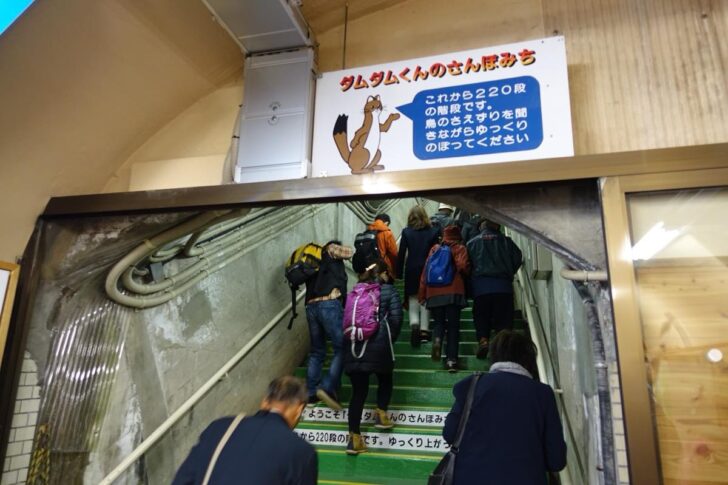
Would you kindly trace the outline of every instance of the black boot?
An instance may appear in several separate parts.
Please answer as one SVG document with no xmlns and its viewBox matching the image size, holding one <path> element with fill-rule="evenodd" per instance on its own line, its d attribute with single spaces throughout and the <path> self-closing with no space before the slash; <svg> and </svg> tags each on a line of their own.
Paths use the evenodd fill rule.
<svg viewBox="0 0 728 485">
<path fill-rule="evenodd" d="M 436 362 L 440 362 L 441 358 L 441 354 L 442 340 L 441 338 L 435 337 L 433 341 L 432 346 L 431 356 L 432 360 Z"/>
<path fill-rule="evenodd" d="M 417 323 L 416 325 L 411 325 L 411 335 L 410 342 L 412 347 L 419 347 L 420 345 L 420 337 L 421 339 L 420 331 L 420 327 Z"/>
</svg>

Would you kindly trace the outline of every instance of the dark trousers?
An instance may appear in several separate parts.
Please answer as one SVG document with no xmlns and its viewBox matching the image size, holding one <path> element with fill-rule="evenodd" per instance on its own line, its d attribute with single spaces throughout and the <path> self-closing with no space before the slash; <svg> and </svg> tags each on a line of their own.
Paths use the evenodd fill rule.
<svg viewBox="0 0 728 485">
<path fill-rule="evenodd" d="M 430 310 L 433 317 L 434 323 L 433 334 L 435 338 L 439 338 L 446 341 L 445 351 L 446 359 L 456 361 L 458 358 L 459 334 L 460 326 L 460 318 L 461 308 L 457 305 L 452 304 L 439 307 L 435 307 Z"/>
<path fill-rule="evenodd" d="M 369 388 L 369 378 L 372 373 L 364 372 L 353 372 L 349 375 L 352 385 L 352 394 L 349 402 L 348 415 L 348 420 L 349 432 L 359 434 L 362 415 Z M 386 411 L 391 399 L 393 388 L 393 374 L 389 372 L 387 373 L 376 373 L 378 381 L 377 398 L 377 407 Z"/>
<path fill-rule="evenodd" d="M 306 314 L 309 328 L 310 340 L 310 353 L 307 372 L 307 385 L 309 396 L 314 396 L 319 387 L 329 394 L 334 394 L 338 392 L 343 370 L 343 309 L 339 300 L 329 300 L 306 304 Z M 328 373 L 322 379 L 321 375 L 326 354 L 326 338 L 332 342 L 333 354 Z"/>
<path fill-rule="evenodd" d="M 492 330 L 496 332 L 501 330 L 513 328 L 514 301 L 513 298 L 513 293 L 492 293 L 474 297 L 473 312 L 473 317 L 476 330 L 476 335 L 478 339 L 484 338 L 489 339 Z"/>
</svg>

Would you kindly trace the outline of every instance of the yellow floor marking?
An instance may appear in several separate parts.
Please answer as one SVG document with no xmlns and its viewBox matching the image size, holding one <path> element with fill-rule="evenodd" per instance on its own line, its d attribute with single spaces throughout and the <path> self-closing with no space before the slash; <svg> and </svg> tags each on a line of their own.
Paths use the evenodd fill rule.
<svg viewBox="0 0 728 485">
<path fill-rule="evenodd" d="M 397 457 L 397 458 L 418 459 L 425 459 L 433 461 L 437 461 L 441 460 L 442 456 L 436 455 L 419 455 L 413 454 L 391 453 L 385 453 L 373 451 L 368 451 L 362 455 L 365 456 L 367 455 L 372 456 L 378 456 L 390 458 Z M 345 450 L 328 449 L 321 448 L 316 450 L 318 453 L 341 454 L 345 454 Z"/>
<path fill-rule="evenodd" d="M 318 484 L 322 484 L 343 485 L 379 485 L 368 482 L 364 483 L 365 482 L 350 482 L 338 481 L 324 480 L 320 480 L 319 479 Z"/>
</svg>

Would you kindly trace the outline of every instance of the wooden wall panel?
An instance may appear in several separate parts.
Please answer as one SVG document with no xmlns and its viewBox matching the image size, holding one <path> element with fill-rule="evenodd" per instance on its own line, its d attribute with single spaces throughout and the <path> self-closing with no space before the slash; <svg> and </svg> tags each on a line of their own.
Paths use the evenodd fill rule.
<svg viewBox="0 0 728 485">
<path fill-rule="evenodd" d="M 389 8 L 376 11 L 349 22 L 346 47 L 346 67 L 361 66 L 506 43 L 519 40 L 543 37 L 541 0 L 456 0 L 452 1 L 432 0 L 411 0 L 393 3 Z M 316 34 L 319 42 L 319 68 L 324 71 L 341 70 L 344 33 L 343 24 L 324 32 Z M 341 9 L 340 19 L 345 15 Z"/>
<path fill-rule="evenodd" d="M 728 264 L 724 259 L 704 260 L 698 265 L 689 260 L 674 260 L 673 264 L 663 261 L 658 266 L 640 267 L 637 271 L 637 278 L 645 348 L 652 391 L 655 402 L 655 419 L 658 430 L 659 448 L 665 485 L 695 485 L 724 483 L 728 482 L 728 361 Z M 719 349 L 723 354 L 723 359 L 717 362 L 708 361 L 707 352 L 711 349 Z"/>
<path fill-rule="evenodd" d="M 728 48 L 725 40 L 728 33 L 728 2 L 721 0 L 684 1 L 680 0 L 543 0 L 545 29 L 548 34 L 557 32 L 566 36 L 576 154 L 584 154 L 722 142 L 728 140 Z"/>
<path fill-rule="evenodd" d="M 407 0 L 356 18 L 348 24 L 346 66 L 352 67 L 562 34 L 566 36 L 575 149 L 576 155 L 725 142 L 728 136 L 728 0 L 448 0 Z M 323 71 L 342 69 L 343 33 L 343 9 L 340 24 L 317 33 L 320 44 L 319 63 Z"/>
</svg>

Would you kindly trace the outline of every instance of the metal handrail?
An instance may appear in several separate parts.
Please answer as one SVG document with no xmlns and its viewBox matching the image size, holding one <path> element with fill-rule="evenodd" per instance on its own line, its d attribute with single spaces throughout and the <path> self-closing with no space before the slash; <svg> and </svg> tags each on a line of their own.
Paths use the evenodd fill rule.
<svg viewBox="0 0 728 485">
<path fill-rule="evenodd" d="M 217 384 L 222 381 L 223 377 L 233 368 L 292 310 L 292 304 L 288 303 L 284 308 L 239 351 L 216 372 L 191 396 L 171 415 L 144 440 L 120 463 L 105 477 L 100 481 L 100 485 L 110 485 L 127 469 L 131 466 L 145 453 L 165 435 L 169 430 Z M 306 293 L 302 291 L 296 296 L 296 302 L 300 301 Z"/>
<path fill-rule="evenodd" d="M 556 372 L 555 360 L 550 348 L 548 342 L 540 313 L 531 282 L 528 277 L 524 275 L 524 271 L 522 267 L 517 274 L 517 282 L 522 294 L 525 298 L 522 299 L 526 312 L 530 315 L 534 315 L 538 318 L 528 318 L 529 327 L 532 325 L 537 327 L 544 342 L 545 352 L 550 365 L 555 394 L 562 412 L 568 433 L 572 443 L 576 443 L 573 427 L 564 404 L 563 392 L 560 381 L 560 378 Z M 586 477 L 586 472 L 580 450 L 575 447 L 573 449 L 579 471 L 582 479 Z M 537 344 L 540 356 L 544 354 L 540 352 L 542 347 Z M 538 323 L 532 321 L 538 319 Z"/>
</svg>

